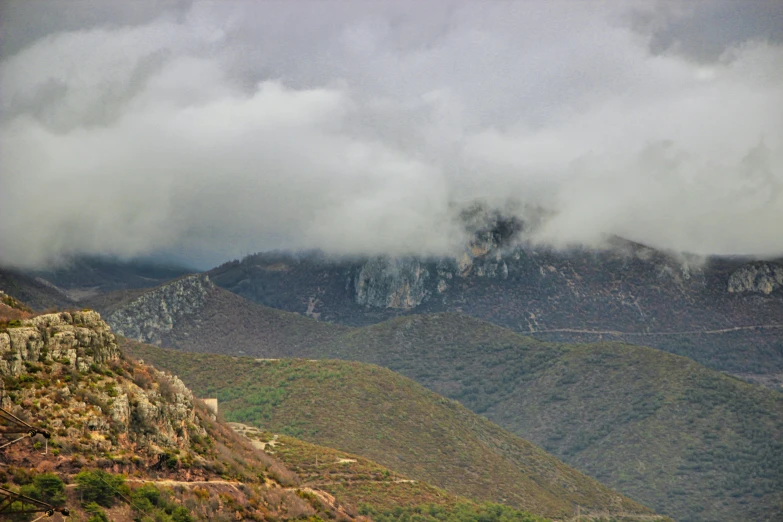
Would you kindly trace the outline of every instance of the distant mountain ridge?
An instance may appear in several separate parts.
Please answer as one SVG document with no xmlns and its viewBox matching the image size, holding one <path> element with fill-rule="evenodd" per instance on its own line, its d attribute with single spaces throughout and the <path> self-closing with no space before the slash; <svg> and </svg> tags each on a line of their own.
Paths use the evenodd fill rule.
<svg viewBox="0 0 783 522">
<path fill-rule="evenodd" d="M 126 261 L 112 258 L 93 256 L 80 256 L 52 269 L 32 271 L 30 275 L 46 280 L 60 288 L 73 300 L 77 301 L 118 290 L 149 288 L 193 272 L 193 269 L 178 265 L 138 259 Z"/>
<path fill-rule="evenodd" d="M 208 271 L 212 282 L 257 303 L 335 323 L 357 326 L 373 324 L 404 315 L 458 311 L 545 340 L 584 342 L 611 339 L 647 345 L 689 357 L 715 369 L 748 374 L 783 374 L 783 263 L 727 258 L 700 259 L 671 255 L 627 241 L 615 240 L 611 250 L 597 251 L 578 249 L 563 251 L 511 245 L 494 229 L 478 234 L 461 255 L 453 258 L 381 257 L 337 261 L 318 253 L 292 255 L 280 253 L 255 254 Z"/>
<path fill-rule="evenodd" d="M 50 282 L 39 277 L 35 277 L 18 270 L 0 268 L 0 290 L 23 302 L 28 306 L 36 310 L 42 311 L 48 309 L 61 309 L 75 306 L 75 302 L 61 289 Z"/>
</svg>

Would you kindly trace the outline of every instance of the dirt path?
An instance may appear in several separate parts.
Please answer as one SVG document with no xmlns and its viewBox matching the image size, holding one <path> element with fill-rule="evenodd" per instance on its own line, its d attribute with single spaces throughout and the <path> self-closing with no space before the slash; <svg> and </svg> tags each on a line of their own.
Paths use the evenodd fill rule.
<svg viewBox="0 0 783 522">
<path fill-rule="evenodd" d="M 153 483 L 171 486 L 176 485 L 211 485 L 216 484 L 227 485 L 235 487 L 235 488 L 243 483 L 236 481 L 229 481 L 217 479 L 218 480 L 206 480 L 184 481 L 169 479 L 149 479 L 127 478 L 125 482 L 136 482 L 140 483 L 153 482 Z"/>
<path fill-rule="evenodd" d="M 610 330 L 594 330 L 563 328 L 553 329 L 539 329 L 528 332 L 525 334 L 548 333 L 566 333 L 589 334 L 603 335 L 624 336 L 661 336 L 703 334 L 720 334 L 748 330 L 777 329 L 783 328 L 783 324 L 771 324 L 765 325 L 741 326 L 721 329 L 705 330 L 691 330 L 667 332 L 626 332 Z"/>
</svg>

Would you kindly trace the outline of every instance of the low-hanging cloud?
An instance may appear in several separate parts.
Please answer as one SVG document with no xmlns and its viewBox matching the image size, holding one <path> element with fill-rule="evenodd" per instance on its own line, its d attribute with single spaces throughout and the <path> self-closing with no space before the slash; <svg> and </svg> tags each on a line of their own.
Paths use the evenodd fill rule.
<svg viewBox="0 0 783 522">
<path fill-rule="evenodd" d="M 171 9 L 105 12 L 102 19 L 72 17 L 62 28 L 52 21 L 45 34 L 4 42 L 0 73 L 0 263 L 35 267 L 81 253 L 133 256 L 166 252 L 205 266 L 258 250 L 318 248 L 340 254 L 449 252 L 463 240 L 458 211 L 476 200 L 529 219 L 527 208 L 547 210 L 528 238 L 556 245 L 599 245 L 612 234 L 659 247 L 702 254 L 783 254 L 783 129 L 783 47 L 773 34 L 745 32 L 723 42 L 723 52 L 694 56 L 695 43 L 661 46 L 661 33 L 674 42 L 687 41 L 682 15 L 667 33 L 650 11 L 550 3 L 387 3 L 171 3 Z M 39 15 L 20 12 L 17 22 Z"/>
</svg>

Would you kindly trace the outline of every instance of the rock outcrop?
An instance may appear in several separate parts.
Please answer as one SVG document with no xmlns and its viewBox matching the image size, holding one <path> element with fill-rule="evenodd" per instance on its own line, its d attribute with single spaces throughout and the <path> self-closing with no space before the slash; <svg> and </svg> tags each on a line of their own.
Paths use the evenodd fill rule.
<svg viewBox="0 0 783 522">
<path fill-rule="evenodd" d="M 356 303 L 370 307 L 401 309 L 410 309 L 418 306 L 427 297 L 428 293 L 425 286 L 429 277 L 429 271 L 417 260 L 410 258 L 377 257 L 368 261 L 364 264 L 356 277 L 354 285 Z"/>
<path fill-rule="evenodd" d="M 25 363 L 32 364 L 40 362 L 64 362 L 79 371 L 87 371 L 92 364 L 109 362 L 118 358 L 119 354 L 115 338 L 108 325 L 102 321 L 99 314 L 93 311 L 66 312 L 42 315 L 20 321 L 20 326 L 9 328 L 4 332 L 0 332 L 0 375 L 19 376 L 25 371 Z"/>
<path fill-rule="evenodd" d="M 68 440 L 75 447 L 91 451 L 108 451 L 118 444 L 119 436 L 154 454 L 187 447 L 191 432 L 200 434 L 204 431 L 197 426 L 192 394 L 179 379 L 138 363 L 122 359 L 115 336 L 106 322 L 94 310 L 45 314 L 22 320 L 0 331 L 0 374 L 7 386 L 0 400 L 4 408 L 25 407 L 38 411 L 49 411 L 49 428 L 55 430 L 60 441 Z M 40 390 L 47 390 L 42 396 Z"/>
<path fill-rule="evenodd" d="M 750 292 L 768 295 L 777 290 L 783 288 L 783 266 L 774 263 L 766 262 L 754 262 L 742 266 L 733 272 L 730 277 L 728 283 L 728 292 L 733 293 L 746 293 Z"/>
<path fill-rule="evenodd" d="M 165 335 L 173 329 L 176 322 L 185 315 L 195 315 L 203 307 L 208 295 L 216 288 L 206 275 L 196 274 L 179 279 L 145 293 L 136 299 L 107 316 L 107 321 L 118 334 L 142 342 L 160 345 Z"/>
</svg>

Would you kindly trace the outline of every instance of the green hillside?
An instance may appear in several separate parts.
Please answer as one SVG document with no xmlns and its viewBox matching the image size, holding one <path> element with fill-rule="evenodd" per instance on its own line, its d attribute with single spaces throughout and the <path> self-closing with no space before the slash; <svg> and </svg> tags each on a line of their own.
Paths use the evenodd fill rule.
<svg viewBox="0 0 783 522">
<path fill-rule="evenodd" d="M 615 343 L 570 345 L 540 342 L 486 322 L 456 313 L 404 317 L 367 327 L 345 331 L 331 339 L 323 334 L 325 324 L 281 315 L 288 331 L 295 329 L 296 346 L 276 343 L 273 356 L 349 359 L 378 364 L 398 372 L 447 397 L 454 399 L 614 488 L 660 511 L 683 521 L 773 520 L 783 509 L 783 394 L 748 384 L 702 366 L 690 360 L 653 349 Z M 227 343 L 213 350 L 269 357 L 269 344 L 246 341 L 240 344 Z M 189 338 L 198 345 L 198 337 Z"/>
<path fill-rule="evenodd" d="M 541 343 L 490 324 L 457 314 L 439 314 L 398 319 L 349 333 L 325 351 L 330 356 L 351 357 L 387 366 L 446 396 L 453 398 L 622 492 L 680 520 L 774 520 L 783 509 L 783 394 L 750 384 L 706 368 L 686 358 L 653 349 L 617 343 L 566 345 Z"/>
<path fill-rule="evenodd" d="M 499 501 L 541 515 L 559 517 L 572 515 L 577 504 L 585 510 L 642 513 L 650 511 L 567 466 L 533 445 L 511 434 L 454 402 L 439 396 L 417 384 L 386 369 L 354 362 L 291 360 L 259 360 L 182 352 L 129 343 L 130 353 L 176 373 L 198 394 L 216 396 L 220 399 L 220 407 L 227 419 L 259 426 L 269 431 L 289 434 L 311 442 L 361 455 L 413 479 L 425 481 L 471 499 Z"/>
<path fill-rule="evenodd" d="M 360 456 L 309 443 L 293 437 L 270 433 L 241 423 L 232 423 L 236 431 L 251 440 L 254 445 L 283 462 L 287 468 L 295 472 L 305 487 L 328 493 L 353 506 L 358 506 L 358 514 L 369 515 L 377 522 L 407 520 L 414 515 L 419 522 L 449 521 L 458 522 L 476 521 L 493 522 L 511 521 L 520 522 L 543 522 L 549 520 L 499 504 L 489 503 L 479 504 L 434 487 L 424 482 L 412 480 Z"/>
</svg>

